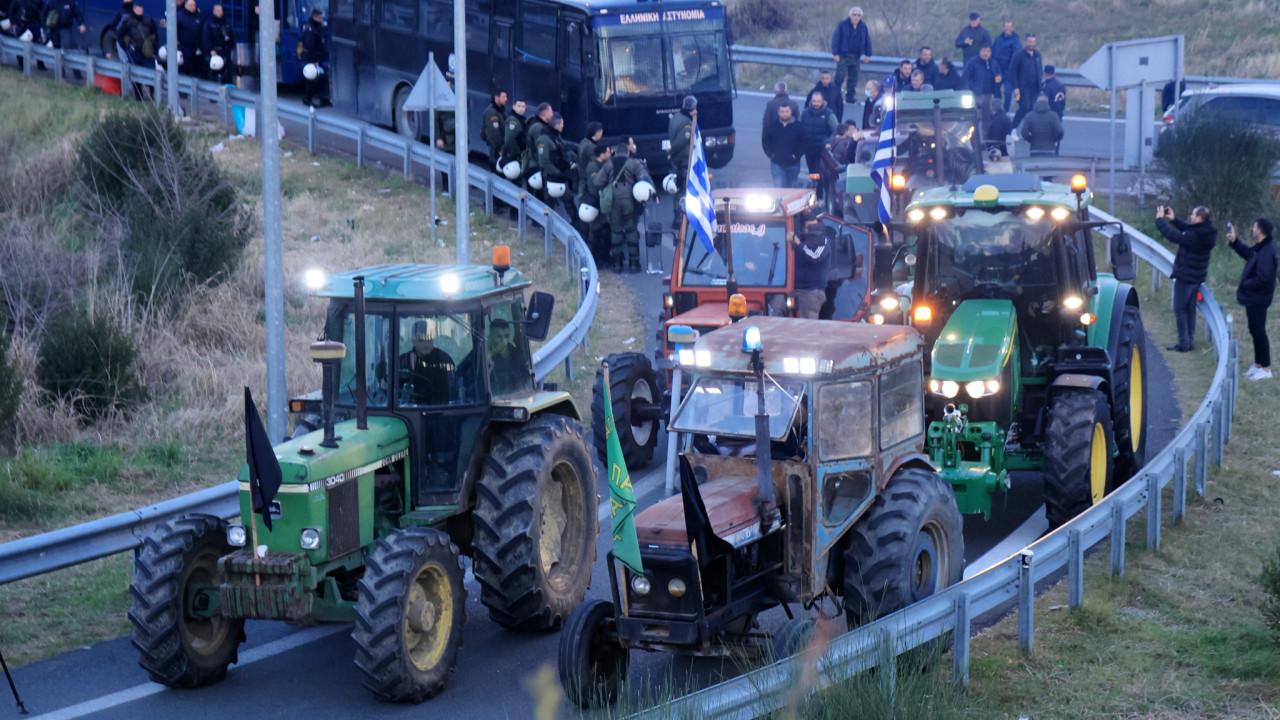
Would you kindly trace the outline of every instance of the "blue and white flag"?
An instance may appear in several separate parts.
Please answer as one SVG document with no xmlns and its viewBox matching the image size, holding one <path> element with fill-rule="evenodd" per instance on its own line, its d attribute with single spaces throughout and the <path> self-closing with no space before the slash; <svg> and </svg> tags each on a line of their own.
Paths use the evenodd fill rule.
<svg viewBox="0 0 1280 720">
<path fill-rule="evenodd" d="M 687 182 L 686 194 L 684 199 L 685 211 L 690 224 L 700 239 L 708 254 L 715 254 L 713 239 L 715 231 L 715 214 L 708 170 L 699 129 L 695 122 L 693 148 Z"/>
<path fill-rule="evenodd" d="M 893 166 L 896 94 L 892 86 L 887 82 L 883 101 L 887 107 L 883 122 L 872 165 L 871 176 L 879 189 L 878 218 L 882 223 L 888 223 L 891 218 L 890 209 L 891 205 L 890 182 Z"/>
</svg>

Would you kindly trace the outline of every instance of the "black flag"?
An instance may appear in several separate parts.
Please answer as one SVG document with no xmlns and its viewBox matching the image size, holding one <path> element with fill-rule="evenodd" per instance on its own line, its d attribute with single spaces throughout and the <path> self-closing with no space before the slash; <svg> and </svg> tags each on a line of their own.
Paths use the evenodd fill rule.
<svg viewBox="0 0 1280 720">
<path fill-rule="evenodd" d="M 262 514 L 265 526 L 269 532 L 271 528 L 270 504 L 274 499 L 282 483 L 282 472 L 255 406 L 249 388 L 245 387 L 245 406 L 246 456 L 253 511 Z"/>
<path fill-rule="evenodd" d="M 716 554 L 722 554 L 731 549 L 724 541 L 715 535 L 690 463 L 682 454 L 679 459 L 680 465 L 680 486 L 687 534 L 701 567 L 707 566 Z"/>
</svg>

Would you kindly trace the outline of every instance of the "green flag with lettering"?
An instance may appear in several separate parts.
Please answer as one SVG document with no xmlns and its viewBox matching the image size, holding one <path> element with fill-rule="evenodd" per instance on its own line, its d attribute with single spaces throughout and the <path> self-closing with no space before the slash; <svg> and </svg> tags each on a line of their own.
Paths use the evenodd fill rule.
<svg viewBox="0 0 1280 720">
<path fill-rule="evenodd" d="M 636 503 L 634 492 L 616 431 L 610 395 L 610 383 L 608 363 L 603 366 L 603 382 L 607 459 L 607 468 L 609 476 L 610 509 L 612 536 L 615 557 L 634 573 L 643 574 L 638 539 L 634 522 Z"/>
</svg>

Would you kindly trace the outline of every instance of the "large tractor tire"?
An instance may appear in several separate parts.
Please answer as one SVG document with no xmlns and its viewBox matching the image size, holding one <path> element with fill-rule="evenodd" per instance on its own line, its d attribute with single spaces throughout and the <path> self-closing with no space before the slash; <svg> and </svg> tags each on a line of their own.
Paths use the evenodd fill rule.
<svg viewBox="0 0 1280 720">
<path fill-rule="evenodd" d="M 207 617 L 189 614 L 189 609 L 208 601 L 193 594 L 201 588 L 217 590 L 217 560 L 235 550 L 226 541 L 226 522 L 216 517 L 192 514 L 162 523 L 154 534 L 146 537 L 135 558 L 133 582 L 129 585 L 133 603 L 128 615 L 134 629 L 132 643 L 140 652 L 140 664 L 154 681 L 173 688 L 192 688 L 212 684 L 224 678 L 229 665 L 238 661 L 238 646 L 245 639 L 243 618 Z"/>
<path fill-rule="evenodd" d="M 645 466 L 652 460 L 662 422 L 661 404 L 662 394 L 653 366 L 642 353 L 610 354 L 606 360 L 610 370 L 610 395 L 613 415 L 619 441 L 627 467 L 633 472 Z M 597 455 L 602 464 L 607 464 L 607 455 L 603 382 L 603 368 L 597 371 L 591 406 L 593 438 Z"/>
<path fill-rule="evenodd" d="M 1115 484 L 1122 484 L 1143 468 L 1145 461 L 1148 418 L 1146 396 L 1146 336 L 1139 309 L 1135 306 L 1126 306 L 1123 312 L 1113 371 L 1114 403 L 1112 407 L 1112 424 L 1118 451 L 1114 461 Z"/>
<path fill-rule="evenodd" d="M 358 595 L 355 607 L 356 621 L 352 636 L 357 646 L 355 663 L 363 675 L 363 683 L 376 697 L 393 702 L 420 702 L 441 692 L 454 669 L 465 622 L 466 593 L 459 551 L 444 532 L 433 528 L 414 527 L 397 530 L 382 538 L 367 559 L 364 575 L 358 582 Z"/>
<path fill-rule="evenodd" d="M 1050 530 L 1055 529 L 1098 502 L 1113 489 L 1113 436 L 1111 414 L 1105 394 L 1097 390 L 1071 389 L 1060 391 L 1051 402 L 1046 433 L 1044 483 L 1046 514 Z"/>
<path fill-rule="evenodd" d="M 866 513 L 851 529 L 845 555 L 844 602 L 850 626 L 855 627 L 892 613 L 961 581 L 965 563 L 962 521 L 951 487 L 936 473 L 922 468 L 908 467 L 897 471 Z"/>
<path fill-rule="evenodd" d="M 544 415 L 495 436 L 477 486 L 474 521 L 473 557 L 475 575 L 481 586 L 481 599 L 495 622 L 512 629 L 542 631 L 558 628 L 571 610 L 581 602 L 590 583 L 598 533 L 596 475 L 580 424 L 567 416 Z"/>
<path fill-rule="evenodd" d="M 580 707 L 587 709 L 602 707 L 615 703 L 627 675 L 629 666 L 629 651 L 620 644 L 615 634 L 610 632 L 614 623 L 614 609 L 612 603 L 601 598 L 578 605 L 571 613 L 560 636 L 558 659 L 558 667 L 561 683 L 569 699 Z"/>
</svg>

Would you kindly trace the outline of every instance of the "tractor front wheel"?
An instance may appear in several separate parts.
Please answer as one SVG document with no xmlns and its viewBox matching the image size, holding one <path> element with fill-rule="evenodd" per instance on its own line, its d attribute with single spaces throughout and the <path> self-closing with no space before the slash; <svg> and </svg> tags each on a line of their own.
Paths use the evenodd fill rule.
<svg viewBox="0 0 1280 720">
<path fill-rule="evenodd" d="M 356 621 L 352 636 L 357 646 L 355 663 L 363 675 L 363 684 L 378 698 L 394 702 L 420 702 L 441 692 L 454 668 L 462 641 L 466 594 L 459 552 L 445 533 L 433 528 L 413 527 L 395 531 L 380 540 L 367 558 L 364 576 L 358 581 L 358 595 L 355 607 Z"/>
<path fill-rule="evenodd" d="M 959 582 L 962 578 L 965 560 L 961 517 L 951 487 L 936 472 L 916 467 L 898 469 L 864 516 L 851 529 L 845 556 L 844 602 L 850 626 L 855 627 L 892 613 Z"/>
<path fill-rule="evenodd" d="M 582 604 L 575 608 L 569 616 L 560 637 L 558 660 L 559 675 L 563 688 L 571 701 L 583 708 L 589 709 L 613 704 L 617 699 L 621 685 L 626 680 L 629 664 L 629 652 L 611 631 L 614 620 L 613 605 L 609 601 L 597 599 Z"/>
<path fill-rule="evenodd" d="M 1118 452 L 1115 461 L 1115 480 L 1117 484 L 1123 483 L 1143 468 L 1145 461 L 1147 430 L 1146 379 L 1146 335 L 1138 306 L 1124 307 L 1115 358 L 1113 360 L 1114 405 L 1112 409 L 1112 423 Z"/>
<path fill-rule="evenodd" d="M 1049 411 L 1050 418 L 1046 430 L 1044 488 L 1046 512 L 1049 528 L 1056 529 L 1101 500 L 1113 489 L 1113 450 L 1114 444 L 1111 412 L 1105 395 L 1101 391 L 1082 389 L 1061 390 L 1052 400 Z"/>
<path fill-rule="evenodd" d="M 472 517 L 475 528 L 472 551 L 475 576 L 481 586 L 481 599 L 495 622 L 512 629 L 542 631 L 558 628 L 571 610 L 581 602 L 590 583 L 598 533 L 596 476 L 581 426 L 571 418 L 545 414 L 495 436 L 476 487 L 476 504 Z"/>
<path fill-rule="evenodd" d="M 633 472 L 645 466 L 652 460 L 662 419 L 662 394 L 653 366 L 642 353 L 610 354 L 606 359 L 610 372 L 610 384 L 609 393 L 614 421 L 620 446 L 628 469 Z M 592 401 L 592 428 L 596 452 L 602 464 L 608 464 L 607 454 L 603 381 L 604 374 L 602 368 L 597 372 Z"/>
<path fill-rule="evenodd" d="M 219 558 L 234 551 L 226 540 L 226 522 L 216 517 L 195 514 L 164 522 L 154 534 L 145 538 L 134 562 L 134 579 L 130 586 L 132 605 L 128 615 L 134 629 L 132 643 L 140 652 L 140 664 L 154 681 L 173 688 L 191 688 L 212 684 L 226 677 L 227 666 L 238 661 L 238 646 L 245 639 L 243 618 L 227 618 L 215 613 L 202 613 L 199 609 L 210 607 L 210 594 L 218 592 L 217 565 Z"/>
</svg>

